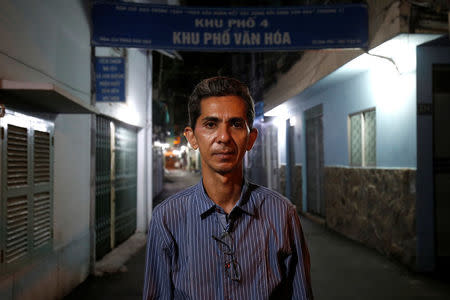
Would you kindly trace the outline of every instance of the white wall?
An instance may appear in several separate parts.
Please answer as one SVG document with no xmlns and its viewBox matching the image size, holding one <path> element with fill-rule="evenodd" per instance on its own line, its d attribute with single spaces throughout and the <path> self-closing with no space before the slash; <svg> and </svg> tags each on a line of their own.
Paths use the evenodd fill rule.
<svg viewBox="0 0 450 300">
<path fill-rule="evenodd" d="M 147 69 L 148 65 L 146 52 L 138 49 L 129 49 L 123 50 L 125 54 L 116 52 L 112 48 L 96 47 L 96 57 L 114 57 L 125 56 L 125 71 L 126 83 L 125 85 L 126 101 L 118 103 L 104 102 L 97 102 L 96 106 L 101 113 L 110 117 L 128 124 L 140 127 L 145 127 L 146 119 L 146 112 L 147 90 L 148 86 L 147 81 Z"/>
<path fill-rule="evenodd" d="M 67 1 L 49 0 L 44 3 L 38 1 L 16 0 L 0 0 L 0 78 L 20 81 L 43 82 L 55 83 L 86 102 L 90 104 L 90 34 L 88 13 L 83 6 L 81 1 Z"/>
<path fill-rule="evenodd" d="M 58 115 L 55 121 L 54 168 L 54 249 L 58 259 L 59 293 L 67 293 L 88 276 L 90 264 L 90 248 L 96 246 L 90 244 L 89 218 L 90 214 L 90 159 L 91 143 L 90 138 L 91 120 L 90 115 Z"/>
<path fill-rule="evenodd" d="M 34 258 L 25 266 L 12 273 L 0 274 L 0 299 L 50 299 L 61 298 L 87 277 L 89 269 L 89 256 L 90 246 L 89 231 L 90 197 L 91 123 L 89 115 L 58 115 L 55 120 L 54 169 L 54 242 L 53 252 L 47 255 Z M 90 104 L 90 80 L 91 76 L 89 15 L 86 7 L 87 1 L 70 1 L 48 0 L 44 3 L 36 1 L 14 0 L 0 0 L 0 78 L 28 82 L 53 83 L 85 102 Z"/>
</svg>

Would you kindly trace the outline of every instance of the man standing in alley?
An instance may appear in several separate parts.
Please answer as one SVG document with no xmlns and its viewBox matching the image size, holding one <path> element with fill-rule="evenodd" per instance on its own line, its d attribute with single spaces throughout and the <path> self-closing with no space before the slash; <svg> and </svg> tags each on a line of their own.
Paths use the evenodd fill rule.
<svg viewBox="0 0 450 300">
<path fill-rule="evenodd" d="M 147 246 L 146 268 L 143 299 L 312 299 L 309 255 L 299 219 L 294 206 L 286 198 L 275 192 L 247 181 L 243 173 L 243 159 L 246 152 L 251 150 L 259 132 L 253 127 L 254 113 L 254 103 L 246 85 L 235 79 L 224 77 L 213 77 L 202 81 L 195 88 L 189 100 L 189 125 L 185 130 L 185 136 L 192 147 L 200 151 L 202 171 L 202 180 L 197 184 L 168 198 L 155 209 L 149 227 Z"/>
</svg>

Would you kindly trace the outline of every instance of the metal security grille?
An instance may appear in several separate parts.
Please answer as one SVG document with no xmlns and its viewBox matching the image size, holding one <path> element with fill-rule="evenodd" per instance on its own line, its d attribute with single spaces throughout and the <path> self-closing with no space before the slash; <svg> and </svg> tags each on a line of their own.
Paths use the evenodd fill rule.
<svg viewBox="0 0 450 300">
<path fill-rule="evenodd" d="M 118 125 L 115 125 L 115 178 L 114 182 L 115 198 L 115 243 L 118 244 L 124 241 L 132 235 L 136 229 L 136 220 L 137 176 L 137 135 L 135 130 Z"/>
<path fill-rule="evenodd" d="M 362 166 L 362 132 L 361 134 L 362 128 L 362 114 L 358 114 L 350 117 L 350 152 L 351 150 L 350 159 L 350 164 L 353 166 Z"/>
<path fill-rule="evenodd" d="M 96 153 L 96 259 L 99 259 L 109 252 L 113 248 L 131 236 L 136 231 L 136 210 L 137 188 L 137 135 L 135 130 L 121 125 L 101 116 L 97 116 Z"/>
<path fill-rule="evenodd" d="M 46 183 L 50 182 L 50 136 L 48 132 L 43 132 L 35 130 L 34 133 L 34 183 Z"/>
<path fill-rule="evenodd" d="M 26 195 L 22 196 L 7 198 L 6 211 L 6 234 L 5 257 L 5 262 L 8 264 L 19 259 L 28 254 L 29 250 L 28 239 L 28 228 L 30 220 L 28 209 L 28 200 Z"/>
<path fill-rule="evenodd" d="M 357 113 L 349 116 L 349 158 L 351 166 L 376 166 L 376 111 L 372 109 L 366 111 Z"/>
<path fill-rule="evenodd" d="M 364 113 L 364 144 L 365 166 L 376 166 L 376 110 L 371 110 L 373 111 L 368 111 Z"/>
<path fill-rule="evenodd" d="M 267 186 L 272 189 L 279 191 L 279 174 L 278 151 L 278 131 L 275 125 L 271 121 L 270 117 L 265 117 L 265 121 L 262 126 L 264 134 L 260 134 L 262 135 L 257 137 L 261 138 L 265 148 L 264 151 L 264 157 L 267 162 L 266 166 L 267 182 Z"/>
<path fill-rule="evenodd" d="M 52 147 L 51 142 L 51 137 L 49 132 L 34 130 L 33 133 L 33 184 L 33 206 L 31 207 L 33 219 L 32 235 L 33 249 L 41 248 L 51 244 L 53 233 L 52 196 L 51 179 L 52 175 L 51 158 L 51 151 Z"/>
<path fill-rule="evenodd" d="M 96 258 L 99 259 L 111 250 L 111 230 L 111 180 L 110 176 L 111 164 L 110 125 L 110 121 L 97 115 L 96 122 L 96 220 L 95 224 L 96 228 Z"/>
<path fill-rule="evenodd" d="M 246 152 L 245 169 L 245 174 L 248 179 L 254 183 L 262 185 L 267 186 L 267 175 L 265 171 L 266 169 L 266 161 L 264 158 L 265 152 L 263 140 L 262 138 L 257 138 L 253 146 L 252 151 Z M 260 133 L 260 137 L 264 136 L 262 122 L 256 121 L 253 125 L 258 131 Z"/>
<path fill-rule="evenodd" d="M 7 171 L 7 188 L 8 192 L 13 191 L 12 195 L 7 195 L 6 206 L 6 221 L 5 244 L 5 262 L 9 264 L 27 255 L 29 251 L 28 238 L 28 228 L 30 220 L 30 213 L 28 209 L 28 199 L 27 195 L 28 179 L 28 129 L 19 126 L 9 125 L 7 133 L 7 163 L 6 167 Z"/>
<path fill-rule="evenodd" d="M 51 225 L 51 198 L 49 192 L 44 192 L 42 193 L 38 193 L 34 195 L 33 214 L 34 219 L 33 220 L 33 244 L 34 248 L 40 247 L 50 241 L 51 237 L 52 230 Z"/>
<path fill-rule="evenodd" d="M 41 247 L 49 243 L 52 237 L 52 206 L 50 185 L 51 179 L 51 142 L 50 133 L 41 131 L 34 130 L 33 159 L 33 180 L 34 184 L 33 197 L 33 247 L 36 248 Z"/>
<path fill-rule="evenodd" d="M 12 188 L 17 187 L 24 186 L 28 184 L 27 180 L 28 166 L 28 129 L 12 125 L 9 125 L 7 139 L 8 137 L 7 146 L 7 184 L 8 188 Z"/>
<path fill-rule="evenodd" d="M 1 177 L 6 178 L 1 185 L 1 211 L 0 226 L 2 232 L 0 242 L 2 254 L 0 258 L 0 270 L 8 270 L 25 263 L 40 252 L 51 250 L 53 236 L 52 179 L 53 175 L 52 164 L 53 151 L 52 146 L 52 139 L 53 125 L 46 121 L 10 112 L 1 121 L 2 138 L 1 149 Z M 37 131 L 36 128 L 45 128 Z"/>
</svg>

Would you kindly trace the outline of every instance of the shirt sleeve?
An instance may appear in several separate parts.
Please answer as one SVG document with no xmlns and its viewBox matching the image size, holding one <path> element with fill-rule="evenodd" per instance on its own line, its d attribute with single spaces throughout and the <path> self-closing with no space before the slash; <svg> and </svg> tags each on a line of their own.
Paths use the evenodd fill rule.
<svg viewBox="0 0 450 300">
<path fill-rule="evenodd" d="M 293 287 L 292 299 L 305 299 L 312 300 L 313 296 L 311 283 L 310 268 L 310 257 L 301 225 L 299 216 L 298 215 L 294 208 L 290 210 L 290 224 L 291 240 L 293 244 L 293 254 L 297 257 L 292 257 L 292 261 L 296 263 L 290 265 L 290 268 L 295 268 L 295 270 L 289 270 L 289 273 L 294 275 L 293 276 L 292 288 Z"/>
<path fill-rule="evenodd" d="M 164 299 L 173 299 L 173 286 L 171 278 L 171 257 L 172 257 L 170 248 L 164 240 L 164 234 L 162 227 L 161 220 L 159 220 L 154 216 L 151 221 L 149 226 L 147 242 L 146 261 L 146 266 L 143 293 L 143 300 Z"/>
</svg>

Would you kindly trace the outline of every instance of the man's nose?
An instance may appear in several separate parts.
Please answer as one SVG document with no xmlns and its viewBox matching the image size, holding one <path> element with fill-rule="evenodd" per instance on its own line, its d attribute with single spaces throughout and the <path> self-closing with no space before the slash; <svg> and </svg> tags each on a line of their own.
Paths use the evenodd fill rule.
<svg viewBox="0 0 450 300">
<path fill-rule="evenodd" d="M 229 129 L 230 130 L 229 126 L 223 124 L 218 127 L 218 137 L 217 135 L 218 142 L 225 143 L 229 142 L 229 141 L 231 137 L 230 133 Z"/>
</svg>

